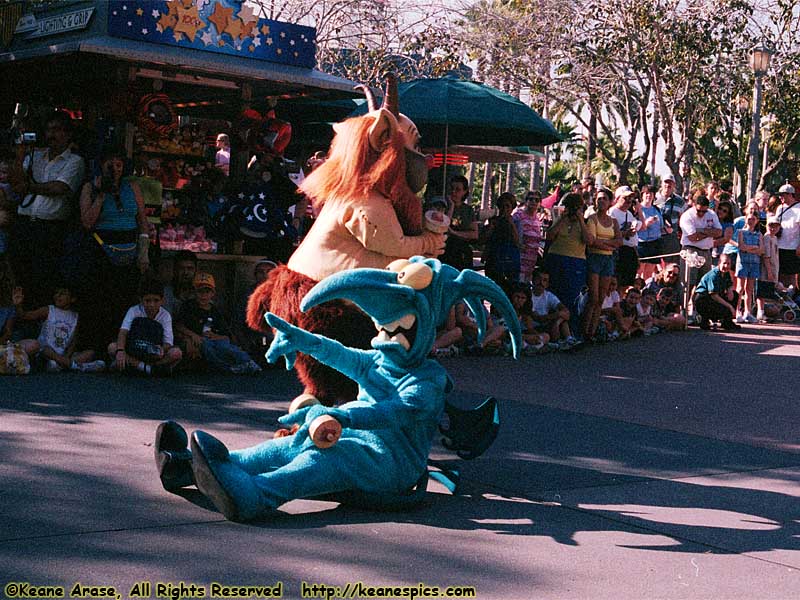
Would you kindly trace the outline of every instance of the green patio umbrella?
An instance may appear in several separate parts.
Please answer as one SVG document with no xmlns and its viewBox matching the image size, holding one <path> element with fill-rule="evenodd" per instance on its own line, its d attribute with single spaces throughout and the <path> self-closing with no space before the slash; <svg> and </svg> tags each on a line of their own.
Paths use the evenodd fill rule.
<svg viewBox="0 0 800 600">
<path fill-rule="evenodd" d="M 558 142 L 561 138 L 552 124 L 527 105 L 512 96 L 492 87 L 476 82 L 447 77 L 439 79 L 420 79 L 399 84 L 400 111 L 414 121 L 422 136 L 422 144 L 426 147 L 445 148 L 452 145 L 471 146 L 539 146 Z M 364 115 L 367 111 L 367 105 L 362 105 L 353 112 L 351 116 Z"/>
<path fill-rule="evenodd" d="M 448 148 L 452 146 L 543 146 L 561 141 L 561 137 L 551 122 L 543 118 L 534 110 L 516 98 L 488 85 L 452 77 L 435 79 L 419 79 L 399 84 L 399 101 L 400 111 L 414 121 L 422 137 L 421 144 L 427 148 L 443 148 L 445 157 L 445 164 L 443 170 L 443 189 L 446 181 Z M 350 116 L 364 115 L 367 111 L 368 105 L 362 104 Z"/>
</svg>

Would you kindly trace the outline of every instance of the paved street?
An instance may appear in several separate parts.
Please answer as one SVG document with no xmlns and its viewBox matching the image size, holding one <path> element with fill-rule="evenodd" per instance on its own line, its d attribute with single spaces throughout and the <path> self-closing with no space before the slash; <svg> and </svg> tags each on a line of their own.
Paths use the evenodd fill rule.
<svg viewBox="0 0 800 600">
<path fill-rule="evenodd" d="M 152 463 L 152 441 L 157 422 L 167 418 L 214 433 L 233 448 L 254 444 L 270 434 L 288 402 L 299 390 L 292 374 L 274 370 L 259 379 L 210 376 L 152 380 L 96 375 L 59 374 L 0 379 L 0 596 L 8 582 L 66 586 L 67 596 L 74 583 L 114 586 L 124 599 L 136 582 L 161 583 L 271 585 L 283 581 L 283 597 L 300 598 L 301 581 L 329 584 L 474 586 L 480 599 L 689 598 L 800 598 L 800 404 L 797 399 L 800 328 L 772 326 L 706 335 L 697 330 L 590 348 L 575 353 L 522 358 L 455 358 L 442 361 L 457 382 L 453 398 L 467 405 L 494 394 L 500 401 L 503 424 L 498 440 L 484 457 L 463 465 L 464 489 L 456 498 L 433 484 L 427 505 L 408 512 L 383 514 L 312 501 L 292 501 L 275 520 L 243 525 L 227 522 L 194 489 L 178 496 L 162 491 Z M 437 447 L 438 458 L 454 459 Z"/>
</svg>

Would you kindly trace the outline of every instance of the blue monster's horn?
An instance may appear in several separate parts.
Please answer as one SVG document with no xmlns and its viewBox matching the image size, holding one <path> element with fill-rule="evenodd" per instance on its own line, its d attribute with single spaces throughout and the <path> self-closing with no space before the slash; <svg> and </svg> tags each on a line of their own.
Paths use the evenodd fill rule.
<svg viewBox="0 0 800 600">
<path fill-rule="evenodd" d="M 516 312 L 507 296 L 496 283 L 484 276 L 474 271 L 467 269 L 459 273 L 450 285 L 445 285 L 443 296 L 444 307 L 449 307 L 462 298 L 470 309 L 475 317 L 480 339 L 486 334 L 487 324 L 483 300 L 488 300 L 494 309 L 500 313 L 510 333 L 514 357 L 518 358 L 522 343 L 522 336 L 521 327 Z"/>
</svg>

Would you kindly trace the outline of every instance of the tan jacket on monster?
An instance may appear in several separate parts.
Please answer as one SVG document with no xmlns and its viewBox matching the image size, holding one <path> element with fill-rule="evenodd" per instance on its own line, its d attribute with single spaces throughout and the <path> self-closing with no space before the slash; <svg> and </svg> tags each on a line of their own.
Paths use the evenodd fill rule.
<svg viewBox="0 0 800 600">
<path fill-rule="evenodd" d="M 435 256 L 443 252 L 444 235 L 426 231 L 418 236 L 405 236 L 390 200 L 379 193 L 374 193 L 366 200 L 361 202 L 350 200 L 346 201 L 328 200 L 308 234 L 289 260 L 288 267 L 318 282 L 336 272 L 356 268 L 384 268 L 395 259 L 418 255 Z"/>
</svg>

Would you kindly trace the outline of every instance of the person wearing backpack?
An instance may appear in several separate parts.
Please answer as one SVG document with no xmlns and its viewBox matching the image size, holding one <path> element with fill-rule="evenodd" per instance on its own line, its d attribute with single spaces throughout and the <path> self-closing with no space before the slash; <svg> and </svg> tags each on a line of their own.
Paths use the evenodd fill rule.
<svg viewBox="0 0 800 600">
<path fill-rule="evenodd" d="M 116 342 L 112 342 L 108 347 L 108 352 L 112 360 L 112 369 L 122 372 L 139 372 L 149 375 L 169 375 L 182 357 L 181 349 L 173 345 L 174 341 L 171 315 L 162 306 L 164 295 L 164 287 L 162 282 L 153 276 L 147 276 L 141 282 L 139 290 L 141 302 L 129 308 L 121 324 Z"/>
</svg>

